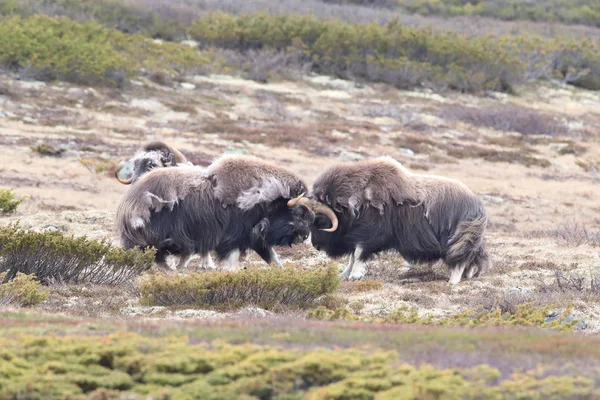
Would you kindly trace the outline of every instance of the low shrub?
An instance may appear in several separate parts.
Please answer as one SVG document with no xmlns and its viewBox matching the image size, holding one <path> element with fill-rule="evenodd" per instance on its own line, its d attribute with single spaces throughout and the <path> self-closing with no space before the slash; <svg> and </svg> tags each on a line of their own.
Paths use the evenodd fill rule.
<svg viewBox="0 0 600 400">
<path fill-rule="evenodd" d="M 57 149 L 53 146 L 47 143 L 43 143 L 33 146 L 29 148 L 34 152 L 44 156 L 60 156 L 63 152 L 64 154 L 65 149 L 61 148 Z"/>
<path fill-rule="evenodd" d="M 145 305 L 210 307 L 224 309 L 255 305 L 268 309 L 280 306 L 305 307 L 310 305 L 321 296 L 334 292 L 339 286 L 338 270 L 331 265 L 325 268 L 313 269 L 309 270 L 297 267 L 259 269 L 255 268 L 238 271 L 222 272 L 218 271 L 175 276 L 153 275 L 142 278 L 139 285 L 142 301 Z"/>
<path fill-rule="evenodd" d="M 24 198 L 17 199 L 13 191 L 6 189 L 0 189 L 0 215 L 4 215 L 4 216 L 12 214 L 16 211 L 18 207 L 24 200 Z"/>
<path fill-rule="evenodd" d="M 476 309 L 468 309 L 450 316 L 438 318 L 430 316 L 421 316 L 415 308 L 403 306 L 384 317 L 364 317 L 354 314 L 346 306 L 334 307 L 333 309 L 321 306 L 307 312 L 309 318 L 332 321 L 339 320 L 400 324 L 409 324 L 430 326 L 467 327 L 508 326 L 524 326 L 544 328 L 565 331 L 573 330 L 579 321 L 572 318 L 570 308 L 568 308 L 559 316 L 549 321 L 548 317 L 554 312 L 554 306 L 550 305 L 544 306 L 539 306 L 530 301 L 525 303 L 516 304 L 512 310 L 503 310 L 499 307 L 488 309 L 480 307 Z"/>
<path fill-rule="evenodd" d="M 563 122 L 555 120 L 552 116 L 535 110 L 516 106 L 497 106 L 489 108 L 479 108 L 467 107 L 459 105 L 452 105 L 442 109 L 438 116 L 445 119 L 462 121 L 476 126 L 480 126 L 502 131 L 512 131 L 521 133 L 525 135 L 565 135 L 569 133 L 568 127 Z"/>
<path fill-rule="evenodd" d="M 18 306 L 34 306 L 39 304 L 45 300 L 48 296 L 48 291 L 36 280 L 34 275 L 29 275 L 18 273 L 13 280 L 5 282 L 8 273 L 4 273 L 0 273 L 0 304 L 3 305 L 10 304 Z"/>
<path fill-rule="evenodd" d="M 594 247 L 600 247 L 600 231 L 594 231 L 579 223 L 575 222 L 570 222 L 554 229 L 549 232 L 550 236 L 554 237 L 557 243 L 564 246 L 575 247 L 583 245 L 588 245 Z"/>
<path fill-rule="evenodd" d="M 79 23 L 63 17 L 49 17 L 41 15 L 35 15 L 27 18 L 15 17 L 5 18 L 0 25 L 0 65 L 10 69 L 34 74 L 39 79 L 53 80 L 58 79 L 81 84 L 97 84 L 122 86 L 129 76 L 138 73 L 142 67 L 149 72 L 164 71 L 171 73 L 179 73 L 188 68 L 206 61 L 201 58 L 198 52 L 188 46 L 171 43 L 160 44 L 139 35 L 128 35 L 113 29 L 107 29 L 95 22 Z"/>
<path fill-rule="evenodd" d="M 432 365 L 419 359 L 418 366 L 400 359 L 398 354 L 371 346 L 367 349 L 343 348 L 326 349 L 310 346 L 287 348 L 272 345 L 228 344 L 221 341 L 194 343 L 185 335 L 154 338 L 136 333 L 97 334 L 88 332 L 71 335 L 30 335 L 19 333 L 1 338 L 0 397 L 10 399 L 81 399 L 128 398 L 233 400 L 268 399 L 446 399 L 553 398 L 570 399 L 595 398 L 599 395 L 597 370 L 586 368 L 584 372 L 575 367 L 554 369 L 540 362 L 530 367 L 521 365 L 520 359 L 511 360 L 513 367 L 500 369 L 484 364 L 469 363 L 469 347 L 453 350 L 464 359 L 444 353 L 440 356 L 444 365 L 460 364 L 454 368 Z M 564 342 L 550 339 L 542 344 L 554 347 Z M 529 351 L 537 355 L 540 350 L 534 345 Z M 507 359 L 500 357 L 500 363 L 506 363 Z M 435 352 L 438 348 L 431 346 L 430 351 Z M 595 359 L 584 360 L 593 363 Z"/>
<path fill-rule="evenodd" d="M 64 236 L 61 232 L 38 232 L 22 230 L 16 224 L 0 228 L 0 273 L 6 273 L 5 281 L 14 279 L 18 273 L 33 274 L 43 283 L 59 282 L 64 283 L 77 283 L 116 284 L 127 282 L 137 275 L 151 267 L 154 260 L 154 250 L 149 250 L 143 253 L 136 250 L 125 250 L 121 248 L 113 248 L 106 242 L 102 241 L 90 240 L 85 237 Z"/>
<path fill-rule="evenodd" d="M 461 15 L 476 15 L 490 17 L 505 20 L 524 20 L 567 23 L 568 24 L 581 24 L 600 27 L 600 11 L 595 3 L 591 0 L 577 0 L 573 1 L 557 0 L 547 0 L 543 2 L 525 2 L 517 0 L 482 0 L 472 1 L 452 0 L 448 1 L 430 0 L 398 0 L 397 5 L 402 9 L 411 13 L 426 15 L 454 16 Z M 341 2 L 347 1 L 356 4 L 369 4 L 370 0 L 335 0 Z"/>
<path fill-rule="evenodd" d="M 557 80 L 590 89 L 600 85 L 600 62 L 597 57 L 600 45 L 597 40 L 576 41 L 559 38 L 547 40 L 517 36 L 482 36 L 476 37 L 449 32 L 403 26 L 396 20 L 383 25 L 375 23 L 348 23 L 337 20 L 325 21 L 308 16 L 290 15 L 270 15 L 266 13 L 245 14 L 237 16 L 220 12 L 202 15 L 189 27 L 189 35 L 203 45 L 245 52 L 264 49 L 292 52 L 315 72 L 344 78 L 389 83 L 401 88 L 409 88 L 421 86 L 470 92 L 489 90 L 512 92 L 515 85 L 527 81 L 543 79 Z"/>
<path fill-rule="evenodd" d="M 17 15 L 27 17 L 36 14 L 45 14 L 51 16 L 63 16 L 81 22 L 94 21 L 108 28 L 114 28 L 124 33 L 133 34 L 141 34 L 155 38 L 170 40 L 176 40 L 185 38 L 185 29 L 180 21 L 175 18 L 163 17 L 141 4 L 136 5 L 131 3 L 111 0 L 0 0 L 0 15 L 9 16 Z"/>
</svg>

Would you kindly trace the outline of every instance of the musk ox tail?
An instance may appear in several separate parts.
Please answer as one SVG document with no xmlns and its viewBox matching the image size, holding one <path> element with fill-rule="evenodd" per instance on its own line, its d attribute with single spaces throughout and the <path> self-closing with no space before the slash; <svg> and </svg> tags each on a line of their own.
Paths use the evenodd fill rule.
<svg viewBox="0 0 600 400">
<path fill-rule="evenodd" d="M 471 278 L 477 276 L 482 272 L 490 268 L 491 264 L 489 256 L 486 247 L 484 235 L 487 224 L 487 217 L 485 215 L 470 221 L 464 221 L 460 223 L 456 231 L 448 243 L 448 249 L 444 258 L 445 263 L 453 270 L 451 281 L 454 280 L 457 284 L 463 274 L 463 270 L 466 277 Z"/>
</svg>

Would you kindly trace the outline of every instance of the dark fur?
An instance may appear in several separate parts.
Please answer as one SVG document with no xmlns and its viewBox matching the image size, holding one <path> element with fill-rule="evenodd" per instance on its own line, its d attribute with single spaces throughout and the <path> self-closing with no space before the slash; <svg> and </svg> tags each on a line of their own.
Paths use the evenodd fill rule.
<svg viewBox="0 0 600 400">
<path fill-rule="evenodd" d="M 339 221 L 338 229 L 331 233 L 320 230 L 331 226 L 329 219 L 318 213 L 311 229 L 312 246 L 335 258 L 352 254 L 359 244 L 363 249 L 360 259 L 365 262 L 375 254 L 387 250 L 397 250 L 408 262 L 431 262 L 442 259 L 451 269 L 462 263 L 477 268 L 476 276 L 490 265 L 484 241 L 484 233 L 487 221 L 487 214 L 480 200 L 459 182 L 437 177 L 412 174 L 390 159 L 377 159 L 334 167 L 323 173 L 315 182 L 310 196 L 330 206 L 335 212 Z"/>
<path fill-rule="evenodd" d="M 308 223 L 301 218 L 307 213 L 303 207 L 287 208 L 287 200 L 308 189 L 303 182 L 289 173 L 282 178 L 281 187 L 292 187 L 287 196 L 278 196 L 275 190 L 265 190 L 272 198 L 263 198 L 251 207 L 243 208 L 224 203 L 218 196 L 226 193 L 228 200 L 252 194 L 250 180 L 240 177 L 245 184 L 236 181 L 236 187 L 227 186 L 229 166 L 239 160 L 244 165 L 250 161 L 248 157 L 228 157 L 223 169 L 213 168 L 209 174 L 197 167 L 161 168 L 148 172 L 126 193 L 117 211 L 117 226 L 123 246 L 127 248 L 140 248 L 155 247 L 157 251 L 156 262 L 163 262 L 168 255 L 184 255 L 198 254 L 205 255 L 214 249 L 218 259 L 222 260 L 237 248 L 242 255 L 249 249 L 256 251 L 267 264 L 271 262 L 270 248 L 275 245 L 290 245 L 308 237 L 309 231 Z M 279 170 L 279 176 L 285 175 L 276 167 L 270 166 L 268 171 Z M 266 173 L 264 178 L 275 179 L 272 175 Z"/>
</svg>

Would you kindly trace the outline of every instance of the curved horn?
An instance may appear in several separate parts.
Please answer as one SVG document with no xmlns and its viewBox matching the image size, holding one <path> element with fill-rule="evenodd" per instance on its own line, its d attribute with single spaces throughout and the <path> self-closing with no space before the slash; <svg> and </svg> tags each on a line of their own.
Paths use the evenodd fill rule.
<svg viewBox="0 0 600 400">
<path fill-rule="evenodd" d="M 304 193 L 299 196 L 288 201 L 287 205 L 291 208 L 297 205 L 301 205 L 306 207 L 316 213 L 322 214 L 328 217 L 332 223 L 332 227 L 325 229 L 320 229 L 327 232 L 334 232 L 338 227 L 338 219 L 334 212 L 331 208 L 324 204 L 314 200 L 304 197 Z"/>
<path fill-rule="evenodd" d="M 116 178 L 121 184 L 128 185 L 132 183 L 134 176 L 133 176 L 126 180 L 120 178 L 118 174 L 119 171 L 115 171 L 115 176 Z"/>
</svg>

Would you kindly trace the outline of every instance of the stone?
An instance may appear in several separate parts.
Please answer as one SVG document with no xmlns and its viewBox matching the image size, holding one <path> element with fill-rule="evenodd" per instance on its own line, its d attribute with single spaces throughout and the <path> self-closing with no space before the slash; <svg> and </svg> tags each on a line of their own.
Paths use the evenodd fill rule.
<svg viewBox="0 0 600 400">
<path fill-rule="evenodd" d="M 399 152 L 408 156 L 411 157 L 415 156 L 415 152 L 413 150 L 406 148 L 401 148 L 400 147 Z"/>
<path fill-rule="evenodd" d="M 185 82 L 181 82 L 183 83 L 180 83 L 181 88 L 185 89 L 186 90 L 194 90 L 196 87 L 197 86 L 191 83 Z"/>
</svg>

